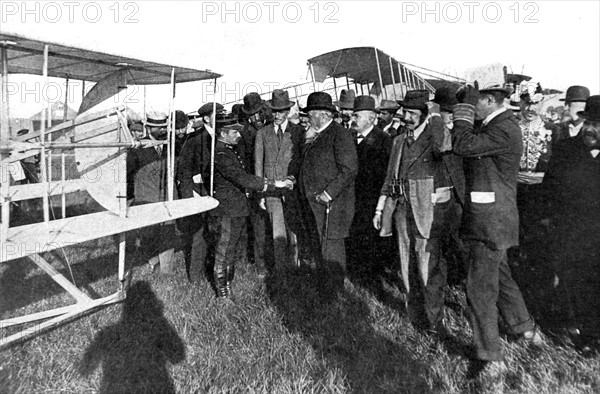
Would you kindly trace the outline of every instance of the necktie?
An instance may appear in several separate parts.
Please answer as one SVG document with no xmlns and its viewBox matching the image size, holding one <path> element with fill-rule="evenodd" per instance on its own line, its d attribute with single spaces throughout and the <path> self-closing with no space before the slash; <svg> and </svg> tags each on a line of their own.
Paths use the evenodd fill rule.
<svg viewBox="0 0 600 394">
<path fill-rule="evenodd" d="M 358 133 L 356 137 L 356 140 L 357 144 L 360 144 L 364 138 L 364 136 L 360 133 Z"/>
<path fill-rule="evenodd" d="M 278 141 L 280 144 L 283 138 L 283 131 L 281 127 L 281 125 L 279 125 L 278 128 L 277 133 Z"/>
<path fill-rule="evenodd" d="M 407 134 L 406 141 L 407 146 L 410 148 L 410 147 L 414 142 L 415 141 L 414 136 L 414 132 L 413 130 L 409 130 Z"/>
</svg>

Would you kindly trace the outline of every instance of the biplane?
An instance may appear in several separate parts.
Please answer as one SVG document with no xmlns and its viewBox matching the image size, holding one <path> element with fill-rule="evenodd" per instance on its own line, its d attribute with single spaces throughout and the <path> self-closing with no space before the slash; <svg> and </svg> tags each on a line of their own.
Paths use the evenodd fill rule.
<svg viewBox="0 0 600 394">
<path fill-rule="evenodd" d="M 175 153 L 174 116 L 175 84 L 180 83 L 217 79 L 221 74 L 210 71 L 163 64 L 54 43 L 35 40 L 16 35 L 0 34 L 0 66 L 2 89 L 0 120 L 1 188 L 0 263 L 22 258 L 30 260 L 45 272 L 75 299 L 75 304 L 0 321 L 0 330 L 42 320 L 34 326 L 7 336 L 0 335 L 0 348 L 31 337 L 42 331 L 74 318 L 97 307 L 121 301 L 126 297 L 125 232 L 165 222 L 212 209 L 219 204 L 212 196 L 175 200 L 173 194 Z M 28 74 L 41 76 L 46 84 L 51 77 L 94 83 L 93 87 L 84 95 L 75 119 L 54 124 L 46 116 L 49 103 L 43 103 L 42 117 L 39 128 L 19 137 L 9 126 L 8 74 Z M 48 251 L 108 236 L 118 236 L 118 269 L 119 291 L 106 297 L 93 299 L 58 272 L 40 254 Z M 139 149 L 163 144 L 167 149 L 168 201 L 128 207 L 126 197 L 126 154 L 129 149 Z M 136 140 L 128 129 L 127 106 L 121 94 L 128 86 L 170 84 L 168 136 L 166 140 Z M 11 226 L 11 204 L 42 198 L 43 222 Z M 103 207 L 103 211 L 70 217 L 65 214 L 65 195 L 84 190 Z M 20 161 L 36 155 L 40 158 L 40 183 L 14 184 L 10 175 Z M 49 204 L 50 197 L 62 199 L 62 217 L 51 218 Z M 67 175 L 66 162 L 69 157 L 75 158 L 76 176 Z M 58 165 L 59 171 L 50 171 Z"/>
</svg>

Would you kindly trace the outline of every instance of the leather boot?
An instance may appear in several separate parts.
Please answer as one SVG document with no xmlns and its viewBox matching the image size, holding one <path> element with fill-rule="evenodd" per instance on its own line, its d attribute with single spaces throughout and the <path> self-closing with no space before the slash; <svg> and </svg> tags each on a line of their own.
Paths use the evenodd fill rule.
<svg viewBox="0 0 600 394">
<path fill-rule="evenodd" d="M 217 298 L 225 298 L 229 297 L 229 292 L 227 280 L 227 271 L 226 267 L 218 266 L 214 266 L 214 278 Z"/>
</svg>

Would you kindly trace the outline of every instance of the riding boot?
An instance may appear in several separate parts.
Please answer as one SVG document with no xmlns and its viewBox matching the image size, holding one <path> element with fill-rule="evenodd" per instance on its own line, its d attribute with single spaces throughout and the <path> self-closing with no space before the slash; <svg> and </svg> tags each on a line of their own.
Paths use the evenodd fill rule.
<svg viewBox="0 0 600 394">
<path fill-rule="evenodd" d="M 235 265 L 232 264 L 227 266 L 226 286 L 227 292 L 229 296 L 231 293 L 231 285 L 234 278 L 235 270 Z"/>
<path fill-rule="evenodd" d="M 229 288 L 227 280 L 228 277 L 227 272 L 227 268 L 221 265 L 215 265 L 214 270 L 214 279 L 216 291 L 217 298 L 225 298 L 229 297 Z"/>
</svg>

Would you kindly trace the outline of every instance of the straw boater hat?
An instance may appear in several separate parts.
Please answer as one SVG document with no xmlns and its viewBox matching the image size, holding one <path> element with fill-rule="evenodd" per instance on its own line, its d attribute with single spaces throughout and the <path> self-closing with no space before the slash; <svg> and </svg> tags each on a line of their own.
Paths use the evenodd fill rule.
<svg viewBox="0 0 600 394">
<path fill-rule="evenodd" d="M 244 103 L 241 110 L 247 115 L 253 115 L 259 112 L 263 107 L 264 103 L 260 96 L 257 92 L 250 92 L 244 96 L 243 101 Z"/>
<path fill-rule="evenodd" d="M 289 95 L 287 91 L 281 89 L 277 89 L 272 92 L 272 99 L 265 102 L 265 105 L 269 108 L 274 111 L 279 111 L 288 110 L 295 105 L 295 102 L 289 100 Z"/>
<path fill-rule="evenodd" d="M 493 86 L 482 88 L 484 89 L 479 89 L 479 94 L 501 93 L 505 98 L 510 96 L 513 92 L 511 88 L 509 86 L 503 85 L 493 85 Z"/>
<path fill-rule="evenodd" d="M 144 123 L 146 127 L 167 127 L 168 123 L 168 119 L 166 115 L 160 113 L 154 112 L 156 113 L 150 113 L 148 114 Z"/>
<path fill-rule="evenodd" d="M 589 97 L 586 101 L 585 107 L 584 111 L 577 112 L 577 115 L 587 120 L 592 121 L 600 121 L 600 95 L 595 95 Z"/>
<path fill-rule="evenodd" d="M 329 111 L 333 113 L 337 112 L 337 108 L 333 105 L 331 96 L 325 92 L 313 92 L 308 96 L 307 101 L 307 106 L 301 110 L 306 113 L 312 110 L 325 110 Z"/>
<path fill-rule="evenodd" d="M 334 102 L 334 106 L 335 105 L 341 109 L 345 109 L 352 110 L 354 107 L 355 94 L 354 90 L 342 90 L 340 93 L 340 100 Z"/>
<path fill-rule="evenodd" d="M 379 114 L 379 111 L 376 107 L 375 100 L 372 96 L 362 95 L 357 97 L 354 102 L 353 112 L 365 111 L 365 110 L 374 112 Z"/>
<path fill-rule="evenodd" d="M 404 108 L 408 109 L 412 109 L 425 110 L 427 107 L 426 102 L 430 101 L 429 100 L 429 90 L 412 90 L 407 92 L 403 100 L 397 100 L 398 104 Z"/>
</svg>

